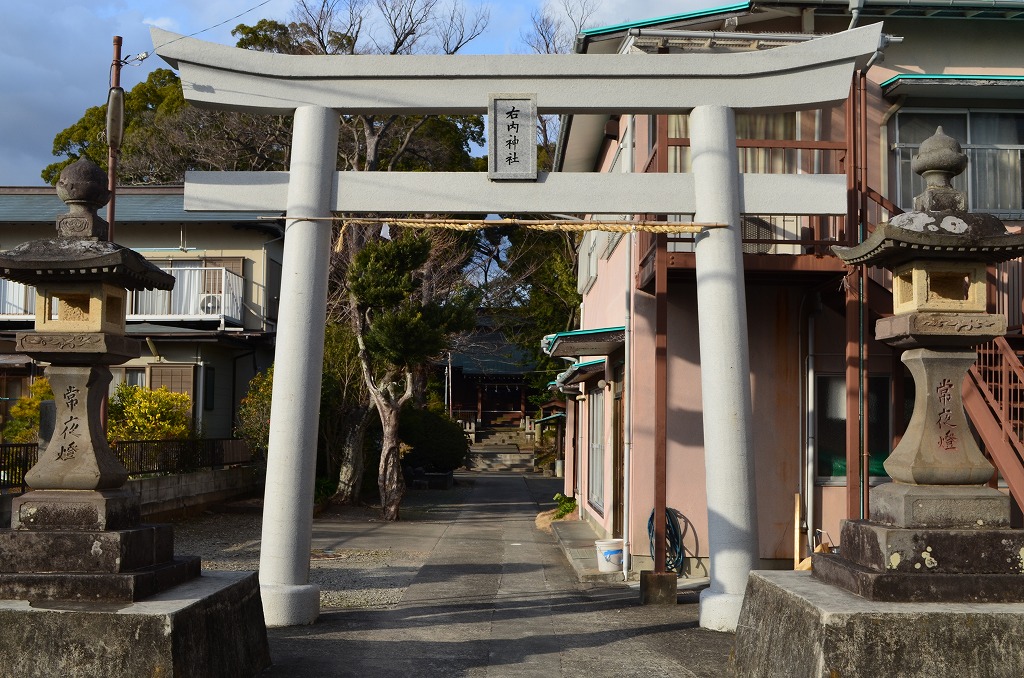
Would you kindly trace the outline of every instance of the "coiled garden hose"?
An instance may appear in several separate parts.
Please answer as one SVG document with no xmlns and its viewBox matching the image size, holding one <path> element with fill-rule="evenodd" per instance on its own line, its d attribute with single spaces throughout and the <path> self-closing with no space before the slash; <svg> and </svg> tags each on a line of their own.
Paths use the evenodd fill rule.
<svg viewBox="0 0 1024 678">
<path fill-rule="evenodd" d="M 666 508 L 666 528 L 665 532 L 666 546 L 666 569 L 684 575 L 685 559 L 685 553 L 683 543 L 683 534 L 678 519 L 676 509 Z M 648 532 L 652 561 L 655 557 L 654 511 L 652 510 L 648 523 Z"/>
</svg>

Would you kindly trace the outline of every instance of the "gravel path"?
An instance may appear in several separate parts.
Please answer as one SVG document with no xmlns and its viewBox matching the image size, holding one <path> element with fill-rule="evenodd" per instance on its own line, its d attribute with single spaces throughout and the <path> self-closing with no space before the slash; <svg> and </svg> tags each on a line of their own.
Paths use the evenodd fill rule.
<svg viewBox="0 0 1024 678">
<path fill-rule="evenodd" d="M 393 548 L 364 549 L 356 548 L 337 548 L 329 550 L 312 549 L 310 582 L 321 587 L 321 608 L 387 608 L 399 603 L 407 588 L 430 555 L 430 551 L 410 551 Z M 203 571 L 253 571 L 258 569 L 262 516 L 257 513 L 206 513 L 198 517 L 175 524 L 175 554 L 201 556 Z M 472 481 L 462 480 L 453 490 L 411 492 L 403 502 L 403 521 L 434 523 L 452 521 L 460 510 L 462 502 L 472 488 Z M 322 516 L 333 521 L 350 521 L 354 523 L 381 523 L 378 509 L 367 507 L 339 507 L 330 509 Z"/>
</svg>

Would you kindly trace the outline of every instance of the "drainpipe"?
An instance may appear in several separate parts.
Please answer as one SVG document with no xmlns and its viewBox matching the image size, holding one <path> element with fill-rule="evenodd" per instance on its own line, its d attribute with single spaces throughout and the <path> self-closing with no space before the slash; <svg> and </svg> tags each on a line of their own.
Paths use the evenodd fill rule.
<svg viewBox="0 0 1024 678">
<path fill-rule="evenodd" d="M 632 445 L 631 422 L 632 422 L 631 409 L 632 402 L 631 391 L 632 378 L 631 327 L 633 312 L 633 280 L 634 232 L 630 231 L 626 236 L 627 240 L 626 293 L 626 307 L 624 327 L 624 350 L 625 358 L 623 372 L 623 505 L 623 579 L 628 582 L 631 565 L 630 545 L 631 541 L 630 514 L 631 451 Z M 635 145 L 634 141 L 635 125 L 635 117 L 631 115 L 627 119 L 627 133 L 628 143 L 623 169 L 623 173 L 633 173 L 635 169 Z"/>
<path fill-rule="evenodd" d="M 585 403 L 586 399 L 585 394 L 585 384 L 579 384 L 578 387 L 579 394 L 575 396 L 573 402 L 576 414 L 574 425 L 574 455 L 575 459 L 574 468 L 574 481 L 573 496 L 577 497 L 577 503 L 580 520 L 584 519 L 583 508 L 583 499 L 580 495 L 582 484 L 582 452 L 580 444 L 580 439 L 582 431 L 581 426 L 583 407 L 581 403 Z"/>
<path fill-rule="evenodd" d="M 855 28 L 859 20 L 860 14 L 864 4 L 864 0 L 850 0 L 849 5 L 849 10 L 852 16 L 848 30 Z"/>
<path fill-rule="evenodd" d="M 815 469 L 817 442 L 815 348 L 814 334 L 815 330 L 814 313 L 808 313 L 807 322 L 807 348 L 805 372 L 806 385 L 806 417 L 805 421 L 806 432 L 804 476 L 804 486 L 806 511 L 805 524 L 806 543 L 808 551 L 813 550 L 815 503 Z"/>
<path fill-rule="evenodd" d="M 198 373 L 196 387 L 196 395 L 194 404 L 195 412 L 194 422 L 197 431 L 202 432 L 203 428 L 203 424 L 205 396 L 205 390 L 206 386 L 205 381 L 206 364 L 201 357 L 197 357 L 197 361 Z"/>
</svg>

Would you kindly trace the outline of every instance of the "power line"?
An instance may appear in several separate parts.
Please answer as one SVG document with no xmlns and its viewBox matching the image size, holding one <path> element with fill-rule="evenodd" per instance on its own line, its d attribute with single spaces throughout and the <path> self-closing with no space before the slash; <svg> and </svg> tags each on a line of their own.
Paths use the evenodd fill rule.
<svg viewBox="0 0 1024 678">
<path fill-rule="evenodd" d="M 121 63 L 127 64 L 133 61 L 140 63 L 164 46 L 185 38 L 190 38 L 226 24 L 268 4 L 272 0 L 262 0 L 264 1 L 236 15 L 218 23 L 187 35 L 183 35 L 154 47 L 153 52 L 142 52 L 134 57 L 126 57 Z"/>
</svg>

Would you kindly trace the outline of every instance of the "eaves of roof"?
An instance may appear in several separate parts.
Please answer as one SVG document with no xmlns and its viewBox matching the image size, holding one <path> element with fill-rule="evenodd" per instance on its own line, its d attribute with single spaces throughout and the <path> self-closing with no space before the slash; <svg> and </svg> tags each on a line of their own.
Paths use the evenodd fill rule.
<svg viewBox="0 0 1024 678">
<path fill-rule="evenodd" d="M 117 196 L 117 221 L 121 223 L 155 223 L 210 222 L 234 223 L 259 221 L 261 217 L 280 217 L 281 213 L 261 212 L 241 212 L 185 211 L 183 190 L 180 186 L 169 190 L 135 191 L 119 189 Z M 68 208 L 57 196 L 55 190 L 49 187 L 31 188 L 0 187 L 0 223 L 55 223 L 56 217 L 67 212 Z M 107 208 L 102 208 L 98 213 L 105 218 Z"/>
<path fill-rule="evenodd" d="M 970 19 L 1024 19 L 1024 2 L 1017 0 L 863 0 L 859 10 L 859 15 L 862 19 L 869 18 Z M 850 16 L 850 0 L 757 0 L 753 6 L 765 8 L 789 7 L 803 9 L 814 9 L 817 15 L 839 15 Z"/>
<path fill-rule="evenodd" d="M 599 373 L 603 373 L 606 360 L 603 358 L 600 359 L 575 363 L 566 370 L 558 375 L 556 383 L 560 388 L 580 383 Z"/>
<path fill-rule="evenodd" d="M 547 335 L 541 339 L 541 349 L 551 357 L 570 357 L 608 355 L 623 345 L 625 333 L 625 326 L 578 330 Z"/>
<path fill-rule="evenodd" d="M 581 31 L 580 35 L 588 38 L 615 33 L 628 31 L 637 28 L 642 28 L 706 17 L 749 10 L 753 4 L 751 0 L 746 0 L 745 2 L 693 11 L 674 15 L 622 23 L 604 27 L 598 27 Z"/>
</svg>

